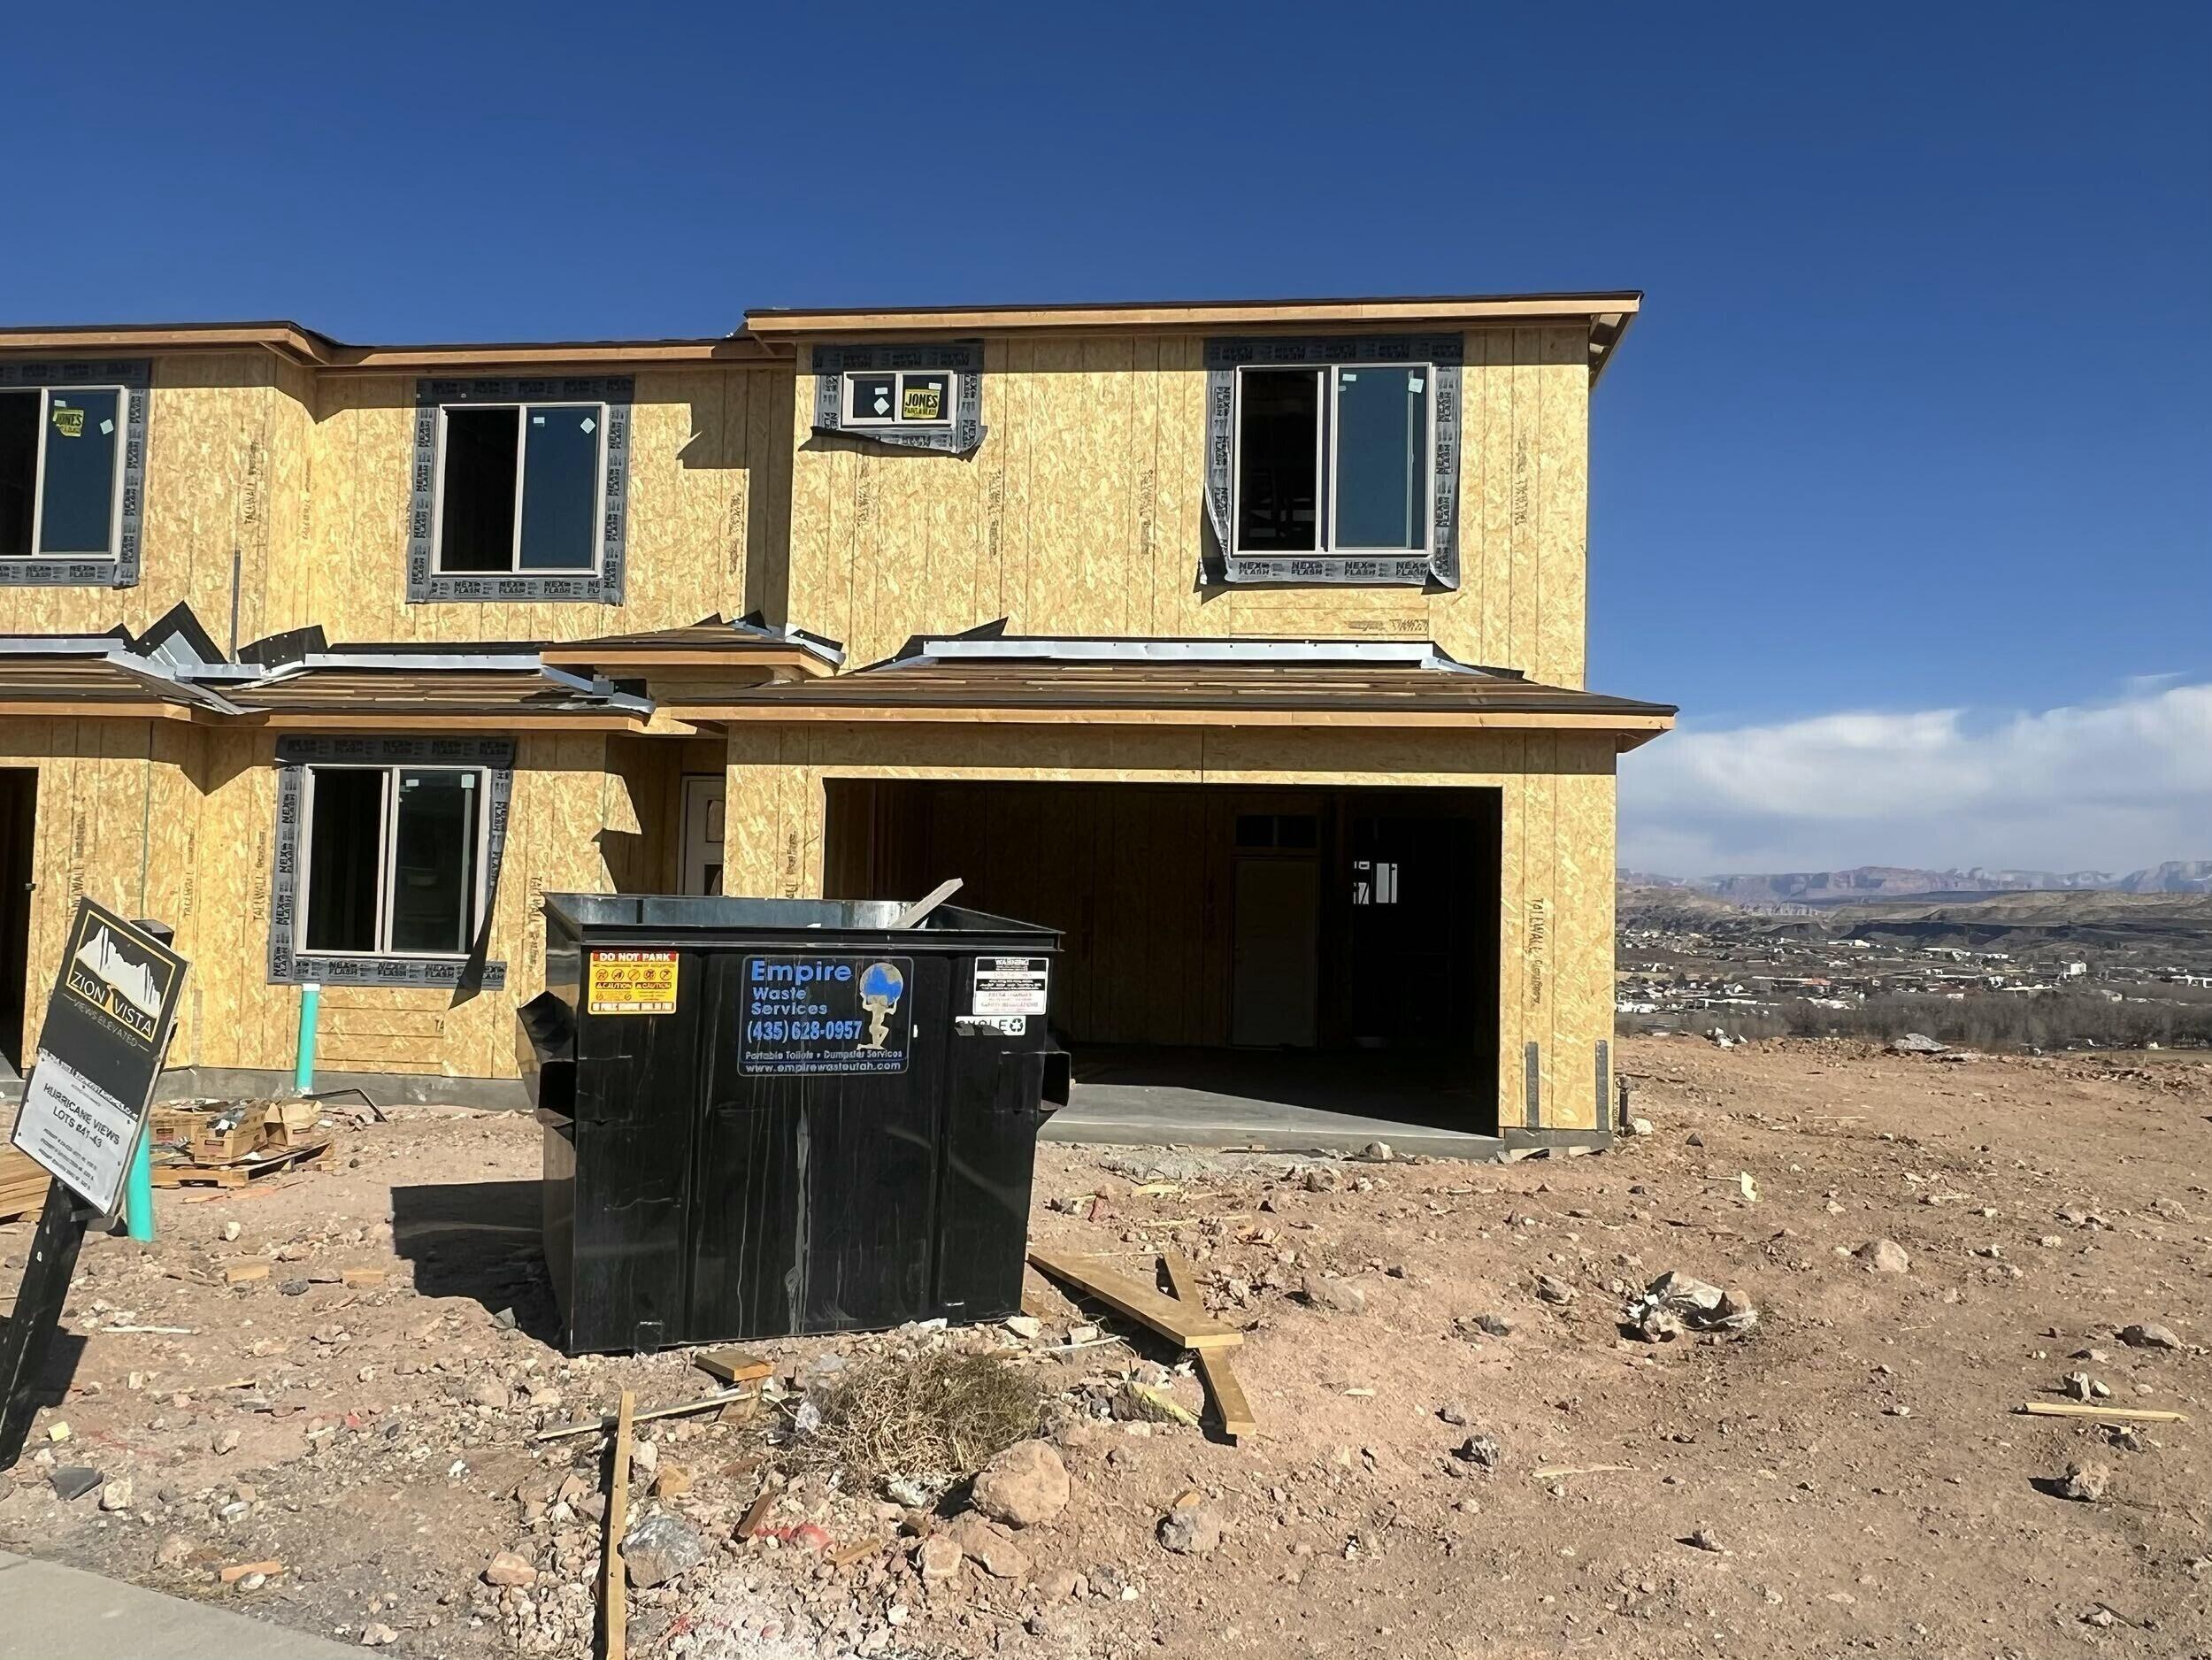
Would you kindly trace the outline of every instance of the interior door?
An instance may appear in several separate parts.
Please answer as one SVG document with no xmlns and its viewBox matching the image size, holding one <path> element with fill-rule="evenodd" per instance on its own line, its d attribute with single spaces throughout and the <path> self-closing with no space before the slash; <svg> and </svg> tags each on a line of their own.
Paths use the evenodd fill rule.
<svg viewBox="0 0 2212 1660">
<path fill-rule="evenodd" d="M 1312 858 L 1245 857 L 1235 859 L 1231 1041 L 1237 1046 L 1311 1048 L 1316 1044 L 1318 980 L 1319 864 Z"/>
<path fill-rule="evenodd" d="M 684 780 L 680 889 L 685 895 L 718 895 L 723 892 L 722 880 L 727 780 L 720 775 L 689 775 Z"/>
</svg>

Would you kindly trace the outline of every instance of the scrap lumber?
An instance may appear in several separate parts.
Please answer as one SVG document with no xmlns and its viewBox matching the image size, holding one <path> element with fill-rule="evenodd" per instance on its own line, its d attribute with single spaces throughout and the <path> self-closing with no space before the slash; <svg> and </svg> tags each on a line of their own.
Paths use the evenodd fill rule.
<svg viewBox="0 0 2212 1660">
<path fill-rule="evenodd" d="M 1123 1274 L 1102 1258 L 1031 1248 L 1027 1260 L 1041 1271 L 1183 1347 L 1202 1352 L 1240 1346 L 1243 1341 L 1240 1330 L 1215 1321 Z"/>
<path fill-rule="evenodd" d="M 718 1379 L 731 1385 L 753 1381 L 771 1375 L 775 1369 L 772 1363 L 748 1351 L 733 1349 L 705 1350 L 694 1356 L 694 1364 Z"/>
<path fill-rule="evenodd" d="M 731 1402 L 749 1398 L 750 1391 L 735 1387 L 695 1400 L 633 1413 L 634 1422 L 644 1422 L 718 1409 Z M 596 1419 L 549 1428 L 539 1432 L 534 1440 L 542 1441 L 618 1427 L 625 1420 L 615 1415 L 603 1415 Z"/>
<path fill-rule="evenodd" d="M 733 1537 L 741 1541 L 749 1539 L 756 1533 L 783 1490 L 783 1482 L 772 1470 L 765 1474 L 754 1499 L 733 1530 Z"/>
<path fill-rule="evenodd" d="M 2107 1406 L 2101 1404 L 2036 1401 L 2024 1403 L 2018 1410 L 2028 1415 L 2056 1417 L 2077 1417 L 2165 1423 L 2190 1422 L 2186 1414 L 2177 1411 Z"/>
<path fill-rule="evenodd" d="M 1197 1350 L 1197 1370 L 1225 1436 L 1233 1441 L 1256 1431 L 1256 1423 L 1247 1398 L 1225 1354 L 1205 1350 Z M 1165 1253 L 1162 1259 L 1166 1276 L 1178 1301 L 1197 1310 L 1201 1305 L 1193 1266 L 1176 1253 Z"/>
<path fill-rule="evenodd" d="M 626 1389 L 620 1395 L 610 1468 L 605 1538 L 603 1552 L 603 1582 L 601 1605 L 603 1623 L 603 1653 L 606 1660 L 626 1660 L 626 1585 L 620 1549 L 626 1524 L 628 1488 L 634 1406 L 634 1393 Z"/>
</svg>

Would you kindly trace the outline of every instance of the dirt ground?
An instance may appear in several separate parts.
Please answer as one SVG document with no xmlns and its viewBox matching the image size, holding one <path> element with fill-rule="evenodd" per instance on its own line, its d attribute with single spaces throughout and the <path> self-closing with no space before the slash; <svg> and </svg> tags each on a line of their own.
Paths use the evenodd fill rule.
<svg viewBox="0 0 2212 1660">
<path fill-rule="evenodd" d="M 1194 1257 L 1209 1303 L 1247 1334 L 1233 1359 L 1262 1429 L 1234 1447 L 1179 1425 L 1103 1417 L 1128 1372 L 1194 1407 L 1199 1386 L 1154 1339 L 1031 1278 L 1040 1332 L 909 1333 L 764 1344 L 791 1396 L 747 1426 L 680 1418 L 650 1426 L 664 1497 L 641 1489 L 635 1517 L 666 1510 L 707 1546 L 702 1564 L 633 1600 L 633 1655 L 1449 1656 L 2212 1656 L 2212 1065 L 2191 1057 L 1927 1059 L 1832 1043 L 1645 1039 L 1622 1045 L 1646 1134 L 1602 1155 L 1504 1164 L 1045 1147 L 1032 1224 L 1038 1241 L 1143 1264 L 1159 1248 Z M 538 1132 L 528 1119 L 419 1108 L 339 1134 L 326 1168 L 242 1192 L 165 1191 L 157 1243 L 90 1242 L 67 1319 L 70 1387 L 0 1492 L 0 1543 L 408 1656 L 589 1653 L 603 1438 L 534 1443 L 534 1431 L 611 1408 L 622 1386 L 655 1405 L 713 1387 L 685 1354 L 572 1363 L 542 1341 L 552 1310 L 534 1237 Z M 752 1541 L 730 1538 L 766 1471 L 789 1463 L 769 1436 L 842 1361 L 939 1344 L 993 1349 L 1040 1380 L 1072 1496 L 1049 1522 L 982 1537 L 949 1579 L 924 1583 L 899 1503 L 810 1475 L 787 1490 Z M 1759 1311 L 1749 1331 L 1647 1343 L 1622 1331 L 1624 1297 L 1671 1268 L 1720 1286 Z M 2079 1371 L 2110 1389 L 2109 1404 L 2187 1413 L 2126 1429 L 2018 1413 Z M 1190 1555 L 1164 1546 L 1160 1524 L 1179 1502 L 1208 1518 Z M 480 1577 L 496 1551 L 524 1557 L 535 1583 L 495 1589 Z M 112 1484 L 65 1502 L 50 1478 L 82 1464 Z M 2108 1471 L 2101 1498 L 2062 1495 L 2070 1463 Z M 1906 1272 L 1878 1272 L 1854 1251 L 1881 1238 L 1904 1249 Z M 2169 1327 L 2179 1348 L 2131 1347 L 2118 1333 L 2135 1322 Z M 22 1223 L 0 1231 L 12 1290 L 29 1235 Z M 1078 1326 L 1132 1338 L 1058 1352 Z M 224 1585 L 221 1568 L 265 1560 L 282 1570 Z M 268 1278 L 224 1284 L 245 1258 L 269 1259 Z"/>
</svg>

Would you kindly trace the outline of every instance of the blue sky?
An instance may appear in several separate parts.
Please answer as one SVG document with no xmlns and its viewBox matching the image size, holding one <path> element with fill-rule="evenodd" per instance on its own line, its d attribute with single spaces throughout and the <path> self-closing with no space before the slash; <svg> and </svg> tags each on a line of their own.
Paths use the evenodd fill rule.
<svg viewBox="0 0 2212 1660">
<path fill-rule="evenodd" d="M 1647 305 L 1594 410 L 1592 680 L 1604 689 L 1682 703 L 1691 732 L 1781 731 L 1840 712 L 1953 717 L 1962 742 L 2058 711 L 2105 709 L 2212 681 L 2212 328 L 2211 5 L 1916 5 L 1506 8 L 580 8 L 552 1 L 527 7 L 219 8 L 14 9 L 6 23 L 12 231 L 0 254 L 0 319 L 26 322 L 289 316 L 349 340 L 718 333 L 748 305 L 1643 288 Z M 2023 811 L 1971 832 L 1987 863 L 2081 864 L 2212 855 L 2212 797 L 2183 796 L 2165 819 L 2075 832 Z M 1939 816 L 1793 827 L 1668 844 L 1670 857 L 1932 859 Z"/>
</svg>

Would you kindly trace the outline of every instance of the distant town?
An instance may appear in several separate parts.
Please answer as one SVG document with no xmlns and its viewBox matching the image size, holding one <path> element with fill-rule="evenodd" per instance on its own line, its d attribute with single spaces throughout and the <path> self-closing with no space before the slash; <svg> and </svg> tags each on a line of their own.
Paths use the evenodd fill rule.
<svg viewBox="0 0 2212 1660">
<path fill-rule="evenodd" d="M 1845 1035 L 1889 1039 L 1914 1031 L 1947 1041 L 1993 1048 L 2197 1048 L 2212 1045 L 2212 895 L 2200 887 L 2212 869 L 2200 861 L 2155 867 L 2165 880 L 2153 888 L 2141 873 L 2102 885 L 2043 888 L 1969 885 L 1976 873 L 1876 870 L 1681 881 L 1624 872 L 1617 896 L 1617 1010 L 1624 1032 L 1720 1031 L 1730 1036 Z M 1914 878 L 1947 885 L 1935 891 L 1909 892 Z"/>
</svg>

